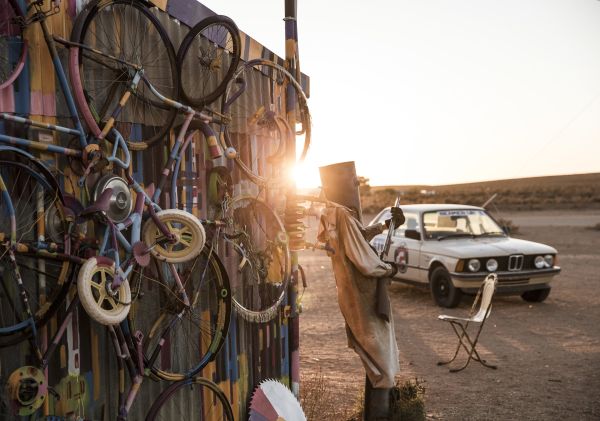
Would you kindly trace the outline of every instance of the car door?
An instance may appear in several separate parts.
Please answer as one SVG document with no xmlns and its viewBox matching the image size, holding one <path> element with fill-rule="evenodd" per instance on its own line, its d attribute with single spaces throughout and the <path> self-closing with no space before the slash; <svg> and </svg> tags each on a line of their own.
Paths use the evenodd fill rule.
<svg viewBox="0 0 600 421">
<path fill-rule="evenodd" d="M 406 219 L 404 223 L 393 232 L 390 248 L 390 252 L 387 257 L 392 261 L 396 262 L 399 268 L 398 276 L 405 280 L 415 282 L 422 281 L 422 275 L 419 266 L 421 247 L 421 241 L 406 237 L 404 232 L 408 229 L 414 229 L 419 230 L 418 225 L 418 214 L 406 212 L 404 214 Z"/>
</svg>

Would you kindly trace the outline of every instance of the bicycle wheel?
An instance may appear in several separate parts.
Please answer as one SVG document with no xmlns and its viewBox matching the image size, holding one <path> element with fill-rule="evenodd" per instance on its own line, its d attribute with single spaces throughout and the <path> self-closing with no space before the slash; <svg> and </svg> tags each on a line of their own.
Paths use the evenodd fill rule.
<svg viewBox="0 0 600 421">
<path fill-rule="evenodd" d="M 133 304 L 129 314 L 130 332 L 140 331 L 144 336 L 143 345 L 146 363 L 150 365 L 153 372 L 161 378 L 170 381 L 178 380 L 196 375 L 208 362 L 213 360 L 223 345 L 228 330 L 231 311 L 231 299 L 227 274 L 225 270 L 215 254 L 205 247 L 202 253 L 192 260 L 181 264 L 169 264 L 153 259 L 148 267 L 137 270 L 132 279 Z M 186 304 L 175 283 L 172 270 L 177 270 L 190 304 Z"/>
<path fill-rule="evenodd" d="M 126 318 L 130 308 L 131 296 L 129 284 L 127 280 L 123 281 L 118 288 L 113 289 L 114 296 L 107 293 L 107 283 L 111 283 L 115 278 L 115 264 L 112 260 L 101 257 L 90 257 L 81 267 L 78 274 L 77 285 L 78 293 L 82 306 L 90 318 L 103 325 L 117 325 Z"/>
<path fill-rule="evenodd" d="M 109 57 L 113 57 L 142 68 L 146 79 L 163 95 L 174 100 L 178 99 L 177 69 L 175 52 L 166 32 L 151 10 L 140 0 L 98 0 L 88 5 L 78 18 L 73 28 L 71 40 L 94 49 L 93 51 L 82 47 L 71 48 L 70 57 L 71 80 L 77 105 L 90 131 L 97 136 L 101 133 L 101 128 L 117 109 L 136 73 L 134 68 Z M 141 80 L 138 86 L 116 118 L 116 127 L 128 140 L 140 136 L 138 128 L 142 125 L 141 140 L 150 145 L 164 139 L 175 119 L 177 111 L 159 100 Z"/>
<path fill-rule="evenodd" d="M 262 200 L 249 196 L 239 196 L 226 205 L 224 219 L 227 223 L 224 233 L 226 248 L 225 255 L 230 256 L 229 267 L 236 269 L 230 271 L 233 305 L 238 314 L 248 321 L 257 322 L 265 322 L 274 318 L 285 295 L 291 272 L 290 255 L 285 228 L 279 216 Z"/>
<path fill-rule="evenodd" d="M 218 421 L 225 420 L 230 421 L 234 420 L 232 408 L 224 392 L 214 383 L 202 377 L 196 377 L 175 383 L 171 385 L 161 393 L 150 409 L 145 421 L 164 420 L 172 420 L 176 419 L 180 420 L 195 419 Z"/>
<path fill-rule="evenodd" d="M 235 162 L 242 172 L 255 183 L 263 185 L 279 175 L 275 167 L 276 163 L 282 164 L 282 149 L 294 145 L 293 138 L 294 131 L 287 125 L 287 113 L 291 108 L 287 98 L 287 87 L 291 85 L 296 95 L 297 103 L 293 105 L 297 111 L 297 118 L 301 123 L 302 129 L 294 134 L 304 134 L 304 143 L 299 161 L 303 160 L 309 147 L 311 135 L 310 124 L 310 114 L 307 104 L 307 99 L 300 85 L 286 69 L 276 63 L 261 58 L 247 62 L 236 71 L 227 86 L 222 101 L 222 112 L 231 116 L 232 121 L 222 127 L 224 147 L 234 147 L 238 152 Z"/>
<path fill-rule="evenodd" d="M 143 227 L 142 233 L 142 237 L 145 243 L 150 249 L 150 251 L 155 258 L 171 263 L 182 263 L 195 257 L 200 254 L 205 243 L 206 236 L 204 228 L 198 219 L 191 213 L 178 209 L 166 209 L 157 213 L 157 217 L 176 238 L 176 242 L 172 243 L 164 240 L 165 236 L 158 228 L 153 219 L 148 218 Z"/>
<path fill-rule="evenodd" d="M 192 106 L 198 107 L 203 106 L 212 102 L 222 95 L 239 62 L 241 42 L 238 28 L 229 17 L 216 15 L 202 20 L 191 29 L 182 42 L 177 55 L 177 62 L 180 70 L 179 75 L 179 81 L 182 96 L 186 102 Z"/>
<path fill-rule="evenodd" d="M 27 50 L 27 43 L 23 36 L 24 22 L 20 19 L 24 18 L 22 11 L 15 0 L 0 0 L 0 90 L 12 84 L 19 75 L 23 68 Z"/>
<path fill-rule="evenodd" d="M 70 240 L 65 212 L 59 193 L 53 182 L 49 181 L 34 162 L 18 155 L 4 152 L 0 154 L 0 179 L 5 188 L 0 197 L 0 294 L 0 337 L 0 346 L 12 344 L 24 339 L 30 332 L 31 321 L 28 317 L 18 284 L 22 283 L 36 325 L 41 326 L 53 315 L 64 298 L 68 289 L 71 262 L 55 258 L 53 252 L 70 253 Z M 11 218 L 12 209 L 14 209 L 14 225 Z M 17 245 L 10 252 L 11 243 Z M 19 332 L 17 336 L 5 337 Z M 43 251 L 36 252 L 33 247 Z"/>
</svg>

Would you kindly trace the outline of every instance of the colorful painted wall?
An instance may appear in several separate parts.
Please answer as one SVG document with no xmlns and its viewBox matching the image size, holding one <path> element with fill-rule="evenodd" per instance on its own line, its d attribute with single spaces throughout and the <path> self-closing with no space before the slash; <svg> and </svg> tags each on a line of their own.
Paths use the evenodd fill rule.
<svg viewBox="0 0 600 421">
<path fill-rule="evenodd" d="M 118 385 L 115 353 L 105 328 L 91 321 L 81 307 L 70 324 L 49 368 L 49 383 L 63 397 L 51 412 L 65 416 L 69 414 L 92 420 L 115 420 L 118 390 Z M 236 419 L 246 419 L 249 399 L 254 388 L 262 379 L 275 378 L 289 385 L 293 364 L 290 358 L 291 348 L 297 351 L 298 341 L 290 341 L 290 337 L 298 337 L 290 330 L 289 305 L 284 302 L 277 317 L 270 322 L 261 324 L 247 322 L 234 314 L 226 343 L 217 359 L 204 368 L 201 374 L 218 384 L 228 397 L 232 405 Z M 12 86 L 0 91 L 0 110 L 52 124 L 68 124 L 66 108 L 42 34 L 36 24 L 26 29 L 26 36 L 29 41 L 29 51 L 24 70 Z M 206 157 L 204 141 L 199 133 L 185 158 L 178 184 L 179 207 L 205 218 L 209 210 L 207 194 L 207 173 L 216 165 L 227 166 L 232 172 L 235 194 L 259 194 L 271 203 L 281 213 L 285 205 L 281 189 L 261 189 L 245 178 L 229 160 L 212 161 Z M 168 31 L 176 51 L 189 26 L 214 13 L 194 0 L 157 0 L 153 12 Z M 132 171 L 134 178 L 141 182 L 156 174 L 167 159 L 167 147 L 134 152 Z M 81 0 L 62 0 L 60 12 L 49 18 L 48 23 L 52 34 L 68 39 L 74 19 L 86 2 Z M 32 363 L 28 343 L 0 349 L 0 381 L 17 368 Z M 129 420 L 141 420 L 158 394 L 168 386 L 166 382 L 146 379 L 142 386 L 142 391 L 135 402 Z M 21 136 L 40 141 L 66 145 L 67 139 L 47 130 L 20 127 L 0 120 L 0 132 Z M 53 154 L 36 155 L 50 167 L 59 169 L 57 176 L 65 191 L 78 195 L 78 188 L 74 182 L 75 177 L 66 159 Z M 266 58 L 283 64 L 283 60 L 242 32 L 242 59 Z M 56 332 L 66 309 L 66 304 L 47 327 L 49 336 Z M 257 96 L 263 90 L 270 91 L 266 78 L 263 86 L 257 81 Z M 269 154 L 268 150 L 256 149 L 258 159 Z M 65 64 L 68 53 L 64 50 L 59 52 Z M 265 171 L 271 171 L 268 162 L 263 162 Z M 303 81 L 306 86 L 309 81 L 303 76 Z M 227 267 L 228 271 L 235 272 L 235 268 Z M 19 0 L 22 7 L 26 1 Z"/>
</svg>

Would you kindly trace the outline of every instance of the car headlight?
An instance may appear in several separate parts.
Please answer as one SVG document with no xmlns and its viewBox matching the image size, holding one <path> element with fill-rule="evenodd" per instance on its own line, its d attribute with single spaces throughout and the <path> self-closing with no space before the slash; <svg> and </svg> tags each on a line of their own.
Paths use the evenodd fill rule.
<svg viewBox="0 0 600 421">
<path fill-rule="evenodd" d="M 498 263 L 496 259 L 490 258 L 492 259 L 488 259 L 486 263 L 486 267 L 489 272 L 495 272 L 498 268 Z"/>
<path fill-rule="evenodd" d="M 537 269 L 541 269 L 545 268 L 547 264 L 546 261 L 543 256 L 536 256 L 534 262 L 534 264 Z"/>
<path fill-rule="evenodd" d="M 551 255 L 546 255 L 545 254 L 544 259 L 548 267 L 553 267 L 554 263 L 554 257 Z"/>
<path fill-rule="evenodd" d="M 472 272 L 476 272 L 480 270 L 481 265 L 479 260 L 477 259 L 470 259 L 468 263 L 468 269 Z"/>
</svg>

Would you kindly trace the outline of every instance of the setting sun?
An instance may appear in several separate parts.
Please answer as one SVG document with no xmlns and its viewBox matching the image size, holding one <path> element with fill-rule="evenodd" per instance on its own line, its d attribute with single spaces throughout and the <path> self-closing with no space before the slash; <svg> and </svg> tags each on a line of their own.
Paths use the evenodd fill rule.
<svg viewBox="0 0 600 421">
<path fill-rule="evenodd" d="M 318 187 L 320 183 L 319 171 L 317 166 L 309 161 L 305 161 L 300 163 L 296 163 L 293 169 L 293 177 L 295 181 L 298 188 L 311 188 Z"/>
</svg>

